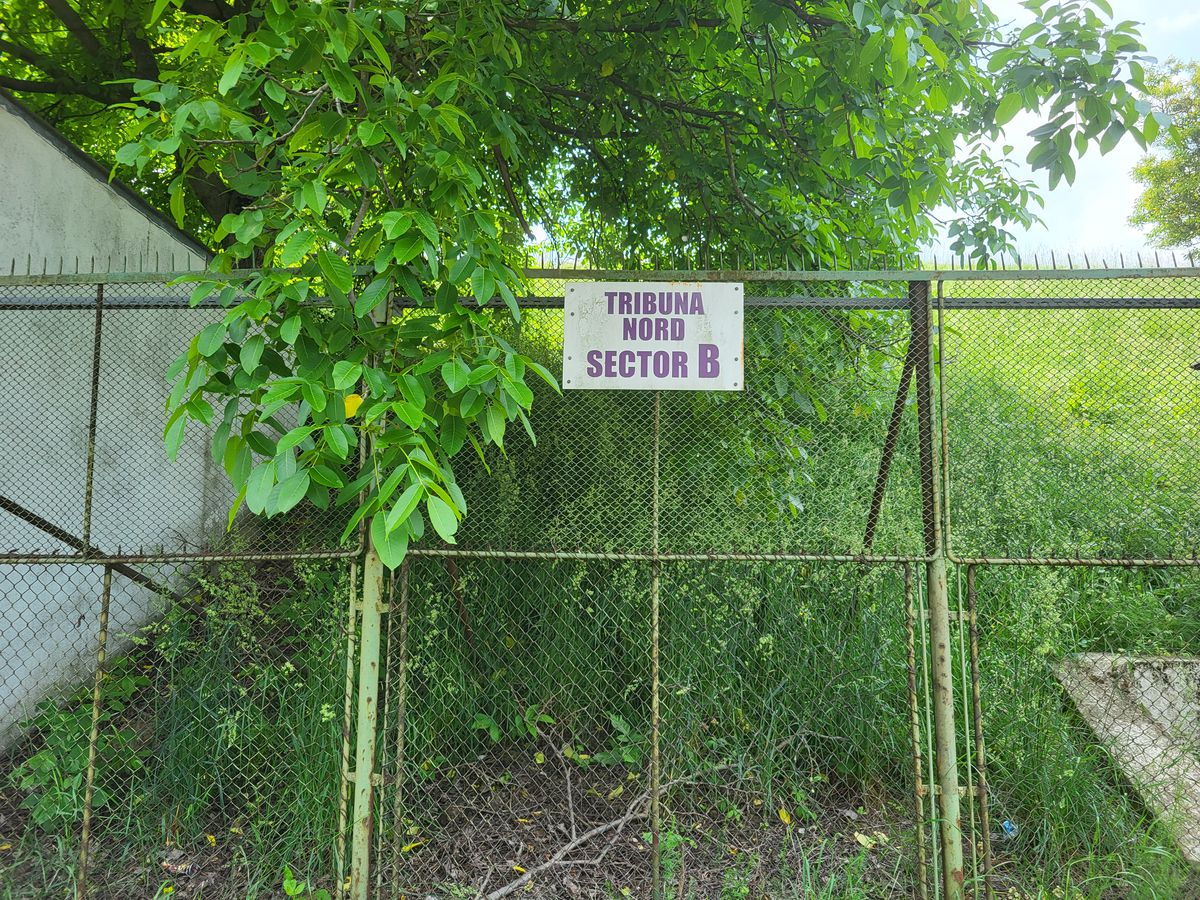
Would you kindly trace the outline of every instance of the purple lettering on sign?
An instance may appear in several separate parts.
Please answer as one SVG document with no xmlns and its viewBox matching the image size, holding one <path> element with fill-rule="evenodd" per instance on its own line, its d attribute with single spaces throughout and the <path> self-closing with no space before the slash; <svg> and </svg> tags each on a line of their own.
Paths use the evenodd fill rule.
<svg viewBox="0 0 1200 900">
<path fill-rule="evenodd" d="M 700 378 L 714 378 L 719 376 L 720 366 L 718 360 L 719 350 L 716 344 L 700 343 L 699 348 L 698 372 Z"/>
<path fill-rule="evenodd" d="M 590 350 L 587 354 L 587 366 L 586 371 L 589 377 L 598 377 L 601 373 L 601 351 L 597 350 Z"/>
</svg>

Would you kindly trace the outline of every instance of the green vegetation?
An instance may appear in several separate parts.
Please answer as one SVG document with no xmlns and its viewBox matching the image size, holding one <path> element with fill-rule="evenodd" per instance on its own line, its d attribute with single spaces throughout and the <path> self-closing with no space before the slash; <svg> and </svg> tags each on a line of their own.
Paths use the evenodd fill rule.
<svg viewBox="0 0 1200 900">
<path fill-rule="evenodd" d="M 1194 252 L 1200 241 L 1200 210 L 1196 198 L 1200 182 L 1197 154 L 1197 138 L 1200 133 L 1200 70 L 1195 63 L 1186 64 L 1174 60 L 1170 65 L 1154 72 L 1147 85 L 1154 108 L 1152 115 L 1173 123 L 1173 127 L 1163 131 L 1153 153 L 1143 158 L 1134 171 L 1135 177 L 1145 188 L 1131 221 L 1139 225 L 1150 225 L 1150 238 L 1160 246 L 1182 246 Z"/>
<path fill-rule="evenodd" d="M 661 576 L 664 777 L 687 779 L 668 794 L 667 874 L 700 892 L 704 870 L 724 871 L 721 897 L 756 896 L 771 879 L 802 896 L 905 896 L 914 878 L 905 616 L 901 572 L 891 565 L 714 562 L 664 564 Z M 398 826 L 385 789 L 380 825 L 385 847 L 402 846 L 402 883 L 454 896 L 438 868 L 462 827 L 450 812 L 463 804 L 479 809 L 470 827 L 507 836 L 530 811 L 561 802 L 562 769 L 571 771 L 592 822 L 616 816 L 644 788 L 649 736 L 649 564 L 635 561 L 411 559 L 405 793 Z M 145 681 L 104 721 L 106 735 L 137 734 L 132 746 L 147 766 L 104 769 L 109 801 L 98 813 L 98 866 L 106 879 L 171 841 L 202 865 L 228 861 L 230 895 L 264 895 L 286 863 L 330 889 L 341 737 L 344 563 L 222 567 L 202 576 L 192 600 L 174 606 L 119 665 Z M 1189 554 L 1197 541 L 1197 402 L 1190 365 L 1198 337 L 1193 317 L 1171 311 L 947 312 L 945 362 L 956 553 Z M 993 827 L 1002 885 L 1036 897 L 1187 896 L 1187 869 L 1065 698 L 1049 670 L 1054 658 L 1073 651 L 1200 654 L 1200 577 L 1179 571 L 984 567 L 979 574 L 983 687 Z M 749 317 L 753 390 L 731 398 L 662 397 L 662 542 L 669 551 L 789 549 L 857 552 L 898 361 L 829 351 L 826 358 L 861 361 L 851 377 L 833 368 L 807 382 L 821 409 L 763 376 L 781 363 L 770 339 L 775 313 Z M 559 396 L 538 397 L 541 441 L 512 441 L 506 460 L 459 473 L 472 513 L 458 539 L 475 547 L 644 548 L 649 535 L 649 396 L 587 393 Z M 920 548 L 912 414 L 904 424 L 876 547 L 882 553 Z M 24 877 L 57 884 L 70 866 L 33 873 L 31 855 L 50 868 L 54 839 L 32 828 L 17 845 Z M 553 356 L 559 319 L 550 312 L 527 314 L 519 345 L 534 359 Z M 19 779 L 60 742 L 65 720 L 44 713 Z M 788 479 L 780 454 L 744 438 L 767 419 L 798 451 Z M 830 844 L 769 845 L 803 826 Z M 398 650 L 394 619 L 384 690 L 395 684 Z M 900 321 L 863 325 L 872 342 L 899 330 Z M 384 709 L 385 746 L 395 747 L 395 701 Z M 26 780 L 24 791 L 35 808 L 50 791 Z M 953 595 L 964 602 L 963 569 L 951 572 Z M 1015 837 L 999 836 L 1005 819 L 1016 825 Z M 48 829 L 63 834 L 70 815 Z"/>
<path fill-rule="evenodd" d="M 0 85 L 21 92 L 138 183 L 217 251 L 214 270 L 245 269 L 245 293 L 218 278 L 199 277 L 193 299 L 215 298 L 230 313 L 191 340 L 174 365 L 165 442 L 176 453 L 190 421 L 207 427 L 240 504 L 260 515 L 285 514 L 302 502 L 344 505 L 368 524 L 371 544 L 391 569 L 426 532 L 452 542 L 466 510 L 455 472 L 463 446 L 498 457 L 517 423 L 530 430 L 531 383 L 548 375 L 503 340 L 504 326 L 519 319 L 520 267 L 539 228 L 554 247 L 593 261 L 770 254 L 794 267 L 838 266 L 879 253 L 908 260 L 935 231 L 933 209 L 953 210 L 946 229 L 954 253 L 986 261 L 1008 248 L 1010 226 L 1031 224 L 1038 193 L 985 148 L 1021 110 L 1038 111 L 1047 121 L 1032 132 L 1031 167 L 1047 171 L 1050 187 L 1074 178 L 1076 157 L 1095 145 L 1107 151 L 1127 134 L 1144 145 L 1161 126 L 1139 101 L 1145 58 L 1135 22 L 1114 22 L 1105 2 L 1027 0 L 1034 21 L 1019 31 L 1005 29 L 983 2 L 904 5 L 888 0 L 806 6 L 785 0 L 698 0 L 641 8 L 617 1 L 551 9 L 510 2 L 379 0 L 296 4 L 279 0 L 114 0 L 83 5 L 10 0 L 0 32 Z M 382 321 L 381 308 L 393 294 L 433 314 L 403 325 Z M 500 323 L 478 307 L 492 302 L 505 311 Z M 313 296 L 331 305 L 316 313 Z"/>
</svg>

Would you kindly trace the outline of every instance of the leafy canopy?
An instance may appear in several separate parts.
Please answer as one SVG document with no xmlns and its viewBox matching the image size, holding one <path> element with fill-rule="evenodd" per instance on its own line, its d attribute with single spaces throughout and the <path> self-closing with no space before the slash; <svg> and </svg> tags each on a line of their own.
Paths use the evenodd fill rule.
<svg viewBox="0 0 1200 900">
<path fill-rule="evenodd" d="M 769 256 L 793 266 L 848 265 L 873 253 L 908 258 L 936 227 L 932 210 L 949 207 L 954 250 L 986 259 L 1007 246 L 1007 226 L 1032 222 L 1035 193 L 984 147 L 1021 109 L 1045 112 L 1030 161 L 1056 181 L 1074 178 L 1074 155 L 1157 127 L 1138 107 L 1142 50 L 1133 23 L 1106 24 L 1106 3 L 1030 1 L 1036 23 L 1007 35 L 978 0 L 809 2 L 797 0 L 681 0 L 659 3 L 504 0 L 343 0 L 110 0 L 82 6 L 14 0 L 0 36 L 4 85 L 42 101 L 84 144 L 104 153 L 219 249 L 215 269 L 254 268 L 240 283 L 214 277 L 198 285 L 194 299 L 218 298 L 228 314 L 198 335 L 174 367 L 167 446 L 177 449 L 189 419 L 216 425 L 215 450 L 248 507 L 256 513 L 282 513 L 302 500 L 349 503 L 389 565 L 430 525 L 450 541 L 467 504 L 454 480 L 453 459 L 465 445 L 503 448 L 509 422 L 531 430 L 529 372 L 554 380 L 505 339 L 518 315 L 522 256 L 533 234 L 595 262 L 693 254 L 708 259 Z M 117 149 L 98 134 L 120 120 L 126 137 Z M 416 314 L 393 316 L 396 301 L 418 307 Z"/>
<path fill-rule="evenodd" d="M 1172 127 L 1163 131 L 1158 143 L 1160 153 L 1146 156 L 1134 170 L 1135 178 L 1145 187 L 1131 220 L 1134 224 L 1150 226 L 1150 239 L 1160 246 L 1182 246 L 1194 251 L 1200 244 L 1200 65 L 1175 63 L 1153 74 L 1148 85 L 1152 104 L 1151 118 L 1161 124 L 1171 123 Z"/>
</svg>

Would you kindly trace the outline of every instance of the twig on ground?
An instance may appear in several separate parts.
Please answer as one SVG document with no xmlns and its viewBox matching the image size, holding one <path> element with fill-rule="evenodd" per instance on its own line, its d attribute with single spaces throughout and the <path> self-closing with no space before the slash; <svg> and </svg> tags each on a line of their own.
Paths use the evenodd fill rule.
<svg viewBox="0 0 1200 900">
<path fill-rule="evenodd" d="M 486 895 L 485 900 L 500 900 L 518 890 L 538 875 L 560 864 L 584 865 L 599 862 L 611 846 L 613 841 L 594 860 L 566 860 L 570 853 L 593 839 L 616 829 L 618 838 L 622 829 L 633 820 L 645 817 L 648 813 L 648 808 L 644 808 L 650 798 L 650 790 L 646 790 L 631 802 L 623 816 L 595 827 L 563 845 L 546 861 L 529 869 L 512 881 Z M 678 778 L 660 785 L 660 793 L 682 784 L 693 783 L 703 776 L 732 768 L 732 763 L 708 769 L 693 776 Z"/>
</svg>

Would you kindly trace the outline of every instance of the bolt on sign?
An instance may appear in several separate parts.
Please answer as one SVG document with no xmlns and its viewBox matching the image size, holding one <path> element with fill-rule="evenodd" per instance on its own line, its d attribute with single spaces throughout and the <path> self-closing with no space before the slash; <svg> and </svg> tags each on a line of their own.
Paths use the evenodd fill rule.
<svg viewBox="0 0 1200 900">
<path fill-rule="evenodd" d="M 744 389 L 743 310 L 743 285 L 738 283 L 694 282 L 595 282 L 568 285 L 564 301 L 563 387 L 567 389 L 684 390 L 737 391 Z"/>
</svg>

